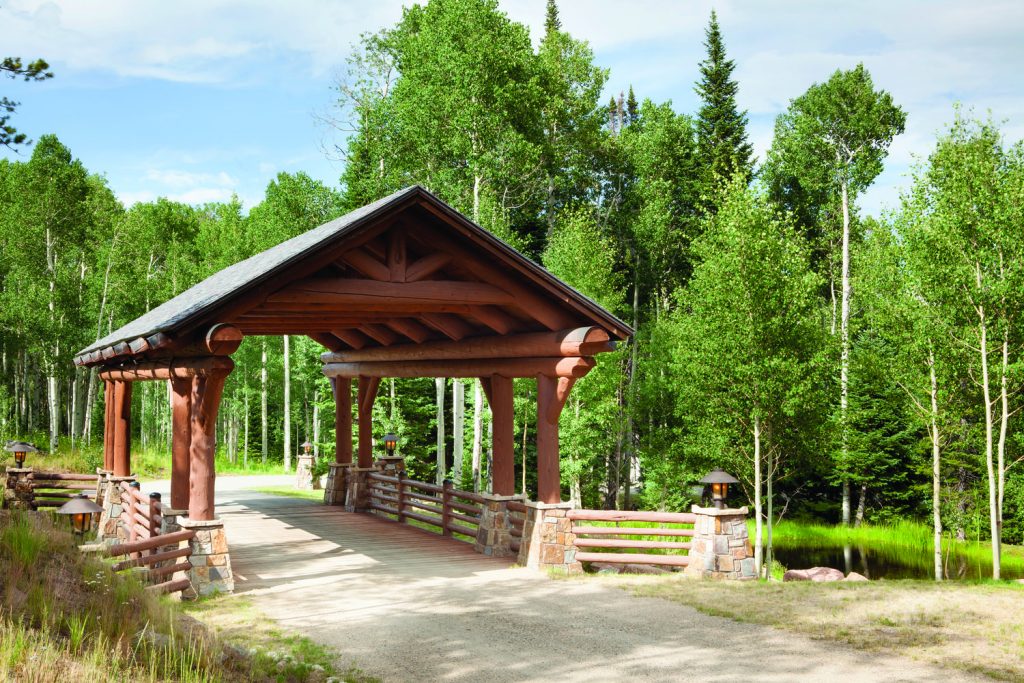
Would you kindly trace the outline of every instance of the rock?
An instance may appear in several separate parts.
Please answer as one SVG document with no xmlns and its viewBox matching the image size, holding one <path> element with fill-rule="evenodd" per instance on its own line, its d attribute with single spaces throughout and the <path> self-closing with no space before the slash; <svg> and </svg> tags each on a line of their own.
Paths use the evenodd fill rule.
<svg viewBox="0 0 1024 683">
<path fill-rule="evenodd" d="M 657 575 L 671 573 L 670 571 L 662 567 L 642 564 L 626 564 L 622 566 L 621 573 L 630 574 L 638 574 Z"/>
<path fill-rule="evenodd" d="M 836 569 L 824 567 L 816 567 L 808 569 L 796 569 L 788 570 L 783 574 L 783 582 L 796 581 L 828 582 L 835 581 L 841 581 L 845 578 L 842 572 Z"/>
<path fill-rule="evenodd" d="M 856 572 L 850 572 L 842 581 L 854 582 L 858 582 L 869 581 L 869 579 L 863 575 Z"/>
<path fill-rule="evenodd" d="M 599 574 L 619 574 L 622 570 L 620 566 L 606 563 L 592 562 L 589 566 Z"/>
</svg>

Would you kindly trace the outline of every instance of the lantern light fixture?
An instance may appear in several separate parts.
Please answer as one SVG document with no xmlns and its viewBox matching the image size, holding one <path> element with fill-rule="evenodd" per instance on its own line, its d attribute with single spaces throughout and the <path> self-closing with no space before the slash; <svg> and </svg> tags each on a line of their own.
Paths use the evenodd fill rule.
<svg viewBox="0 0 1024 683">
<path fill-rule="evenodd" d="M 309 441 L 307 440 L 301 444 L 301 448 L 302 448 L 305 455 L 310 455 L 313 449 L 314 445 Z"/>
<path fill-rule="evenodd" d="M 388 457 L 393 457 L 397 446 L 397 436 L 393 433 L 388 433 L 384 435 L 382 440 L 386 450 Z"/>
<path fill-rule="evenodd" d="M 716 468 L 700 480 L 700 483 L 711 485 L 712 494 L 712 498 L 715 508 L 723 510 L 726 497 L 727 497 L 729 484 L 739 483 L 738 480 L 731 475 L 720 469 Z"/>
<path fill-rule="evenodd" d="M 13 453 L 16 468 L 20 469 L 24 468 L 25 459 L 28 453 L 36 453 L 40 451 L 36 446 L 30 443 L 19 441 L 8 441 L 5 448 L 6 451 Z"/>
<path fill-rule="evenodd" d="M 91 530 L 94 514 L 102 511 L 101 507 L 91 500 L 84 494 L 78 494 L 62 505 L 55 513 L 68 516 L 74 533 L 80 538 Z"/>
</svg>

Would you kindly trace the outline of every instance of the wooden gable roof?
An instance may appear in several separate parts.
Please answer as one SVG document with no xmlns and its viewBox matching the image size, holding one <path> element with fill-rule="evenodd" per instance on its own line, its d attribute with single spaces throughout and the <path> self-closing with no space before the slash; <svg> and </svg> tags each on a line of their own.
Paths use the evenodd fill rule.
<svg viewBox="0 0 1024 683">
<path fill-rule="evenodd" d="M 81 365 L 116 365 L 129 360 L 167 358 L 209 340 L 212 326 L 229 325 L 246 335 L 309 335 L 334 352 L 468 339 L 569 330 L 584 327 L 599 327 L 613 340 L 626 340 L 633 332 L 629 326 L 418 185 L 391 195 L 226 268 L 79 352 L 74 361 Z"/>
</svg>

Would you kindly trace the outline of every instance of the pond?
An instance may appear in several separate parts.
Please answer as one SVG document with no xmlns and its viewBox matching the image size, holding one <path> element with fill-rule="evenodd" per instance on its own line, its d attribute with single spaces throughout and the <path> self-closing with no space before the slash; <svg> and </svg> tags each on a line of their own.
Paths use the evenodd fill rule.
<svg viewBox="0 0 1024 683">
<path fill-rule="evenodd" d="M 776 560 L 788 568 L 832 567 L 848 573 L 853 571 L 872 579 L 933 579 L 933 556 L 930 550 L 910 548 L 886 544 L 874 547 L 853 544 L 826 546 L 816 544 L 812 546 L 783 544 L 776 542 L 774 550 Z M 970 557 L 962 553 L 951 551 L 944 554 L 945 578 L 971 580 L 992 578 L 992 563 L 974 555 Z M 1015 579 L 1024 578 L 1024 568 L 1018 558 L 1004 558 L 1001 574 L 1004 579 Z"/>
</svg>

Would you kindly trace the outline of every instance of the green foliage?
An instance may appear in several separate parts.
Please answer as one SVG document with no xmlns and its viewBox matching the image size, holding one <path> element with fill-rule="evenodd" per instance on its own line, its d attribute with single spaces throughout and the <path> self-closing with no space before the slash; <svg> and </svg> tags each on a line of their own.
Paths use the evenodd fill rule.
<svg viewBox="0 0 1024 683">
<path fill-rule="evenodd" d="M 25 81 L 42 81 L 53 77 L 53 73 L 49 71 L 49 64 L 41 58 L 26 64 L 18 57 L 5 57 L 0 63 L 0 76 L 6 76 L 12 79 L 20 78 Z M 16 110 L 20 103 L 0 96 L 0 144 L 13 150 L 17 145 L 30 144 L 26 134 L 18 132 L 15 126 L 9 123 L 10 117 Z"/>
</svg>

